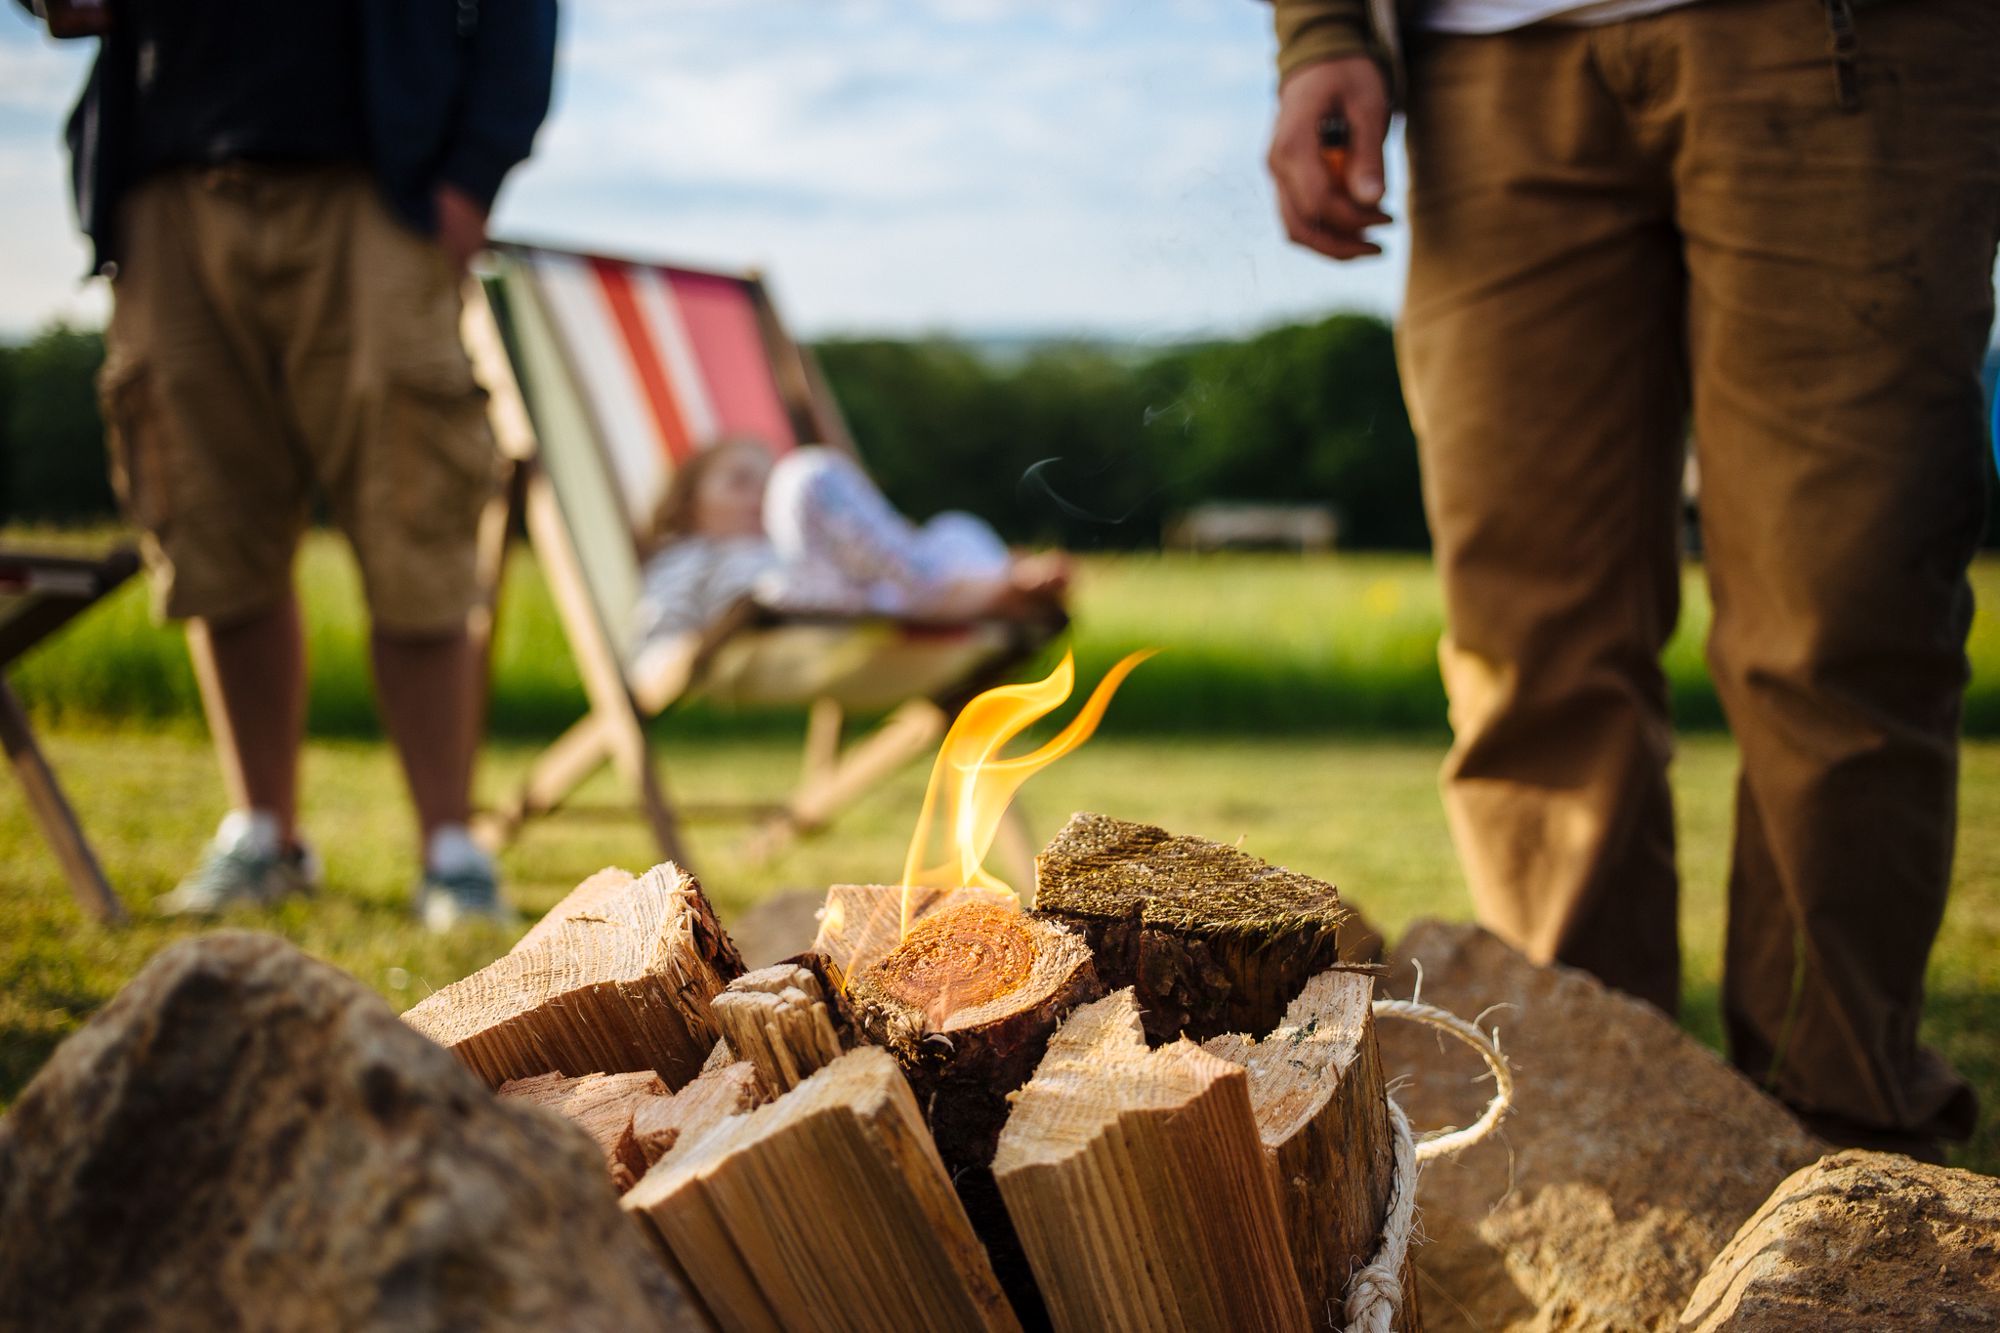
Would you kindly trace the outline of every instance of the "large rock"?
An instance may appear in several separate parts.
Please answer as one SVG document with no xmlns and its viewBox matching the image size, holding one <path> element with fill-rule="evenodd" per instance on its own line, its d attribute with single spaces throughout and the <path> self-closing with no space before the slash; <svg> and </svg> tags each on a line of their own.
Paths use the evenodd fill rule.
<svg viewBox="0 0 2000 1333">
<path fill-rule="evenodd" d="M 45 1329 L 671 1329 L 703 1327 L 685 1294 L 619 1213 L 598 1151 L 581 1132 L 540 1109 L 505 1105 L 450 1055 L 401 1024 L 385 1003 L 354 980 L 270 936 L 225 931 L 169 947 L 57 1052 L 0 1123 L 0 1327 Z"/>
<path fill-rule="evenodd" d="M 1414 981 L 1413 960 L 1423 965 L 1422 999 L 1471 1019 L 1490 1007 L 1517 1076 L 1516 1110 L 1498 1135 L 1456 1157 L 1427 1165 L 1417 1194 L 1425 1243 L 1417 1251 L 1427 1329 L 1671 1329 L 1706 1268 L 1780 1180 L 1825 1150 L 1788 1112 L 1650 1006 L 1609 990 L 1579 970 L 1536 966 L 1480 928 L 1425 922 L 1412 927 L 1399 946 L 1388 993 L 1408 997 Z M 1492 1091 L 1476 1056 L 1455 1042 L 1392 1019 L 1379 1025 L 1379 1042 L 1390 1085 L 1419 1130 L 1471 1123 Z"/>
<path fill-rule="evenodd" d="M 1862 1332 L 1884 1329 L 1985 1330 L 2000 1328 L 2000 1180 L 1887 1154 L 1847 1151 L 1829 1157 L 1790 1176 L 1740 1230 L 1698 1286 L 1681 1319 L 1689 1333 L 1772 1333 L 1800 1329 Z"/>
</svg>

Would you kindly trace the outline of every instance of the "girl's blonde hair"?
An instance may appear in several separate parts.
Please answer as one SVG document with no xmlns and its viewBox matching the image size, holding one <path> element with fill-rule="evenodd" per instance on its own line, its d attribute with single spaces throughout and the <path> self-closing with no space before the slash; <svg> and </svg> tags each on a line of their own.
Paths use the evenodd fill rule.
<svg viewBox="0 0 2000 1333">
<path fill-rule="evenodd" d="M 763 439 L 748 435 L 736 435 L 723 438 L 695 453 L 677 468 L 653 513 L 644 544 L 649 555 L 694 535 L 696 502 L 703 481 L 723 457 L 743 449 L 755 449 L 767 459 L 775 458 L 775 452 Z"/>
</svg>

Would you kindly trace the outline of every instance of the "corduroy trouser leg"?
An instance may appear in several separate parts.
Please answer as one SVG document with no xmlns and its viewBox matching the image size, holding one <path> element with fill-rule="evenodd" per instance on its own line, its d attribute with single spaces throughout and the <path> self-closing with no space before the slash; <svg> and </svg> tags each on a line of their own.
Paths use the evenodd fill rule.
<svg viewBox="0 0 2000 1333">
<path fill-rule="evenodd" d="M 1982 0 L 1904 0 L 1860 13 L 1857 109 L 1839 105 L 1819 0 L 1709 0 L 1624 23 L 1425 40 L 1412 58 L 1409 118 L 1414 246 L 1400 345 L 1449 619 L 1440 655 L 1456 738 L 1442 777 L 1447 811 L 1482 921 L 1535 958 L 1577 964 L 1673 1013 L 1680 983 L 1666 688 L 1658 660 L 1678 613 L 1680 457 L 1692 420 L 1706 564 L 1715 610 L 1709 661 L 1742 753 L 1726 962 L 1725 1015 L 1734 1060 L 1826 1131 L 1845 1138 L 1965 1137 L 1975 1115 L 1971 1090 L 1916 1038 L 1926 964 L 1950 882 L 1970 560 L 1984 513 L 1980 368 L 1994 308 L 1991 278 L 2000 223 L 2000 8 Z"/>
</svg>

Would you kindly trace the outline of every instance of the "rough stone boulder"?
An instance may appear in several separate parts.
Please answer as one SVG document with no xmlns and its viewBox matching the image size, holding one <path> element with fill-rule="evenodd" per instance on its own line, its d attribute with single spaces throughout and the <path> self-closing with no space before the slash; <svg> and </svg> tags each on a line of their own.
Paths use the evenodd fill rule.
<svg viewBox="0 0 2000 1333">
<path fill-rule="evenodd" d="M 224 931 L 169 947 L 54 1055 L 0 1123 L 0 1327 L 63 1329 L 674 1329 L 703 1327 L 684 1292 L 619 1213 L 598 1151 L 581 1132 L 540 1109 L 505 1105 L 451 1055 L 404 1026 L 382 1000 L 351 978 L 270 936 Z"/>
<path fill-rule="evenodd" d="M 1498 1135 L 1460 1155 L 1426 1166 L 1417 1192 L 1425 1243 L 1416 1252 L 1427 1329 L 1671 1329 L 1709 1264 L 1779 1182 L 1825 1150 L 1791 1115 L 1651 1006 L 1615 993 L 1573 968 L 1537 967 L 1482 929 L 1426 922 L 1413 926 L 1400 943 L 1385 993 L 1407 998 L 1415 981 L 1412 959 L 1423 966 L 1421 999 L 1470 1018 L 1490 1008 L 1516 1072 L 1516 1109 Z M 1393 1020 L 1379 1024 L 1381 1055 L 1391 1086 L 1418 1131 L 1472 1122 L 1492 1091 L 1475 1054 L 1424 1029 Z"/>
<path fill-rule="evenodd" d="M 2000 1180 L 1884 1153 L 1840 1152 L 1790 1176 L 1741 1229 L 1696 1289 L 1682 1317 L 1682 1328 L 1694 1333 L 1760 1333 L 1806 1329 L 1842 1333 L 1897 1328 L 1936 1330 L 2000 1329 Z"/>
</svg>

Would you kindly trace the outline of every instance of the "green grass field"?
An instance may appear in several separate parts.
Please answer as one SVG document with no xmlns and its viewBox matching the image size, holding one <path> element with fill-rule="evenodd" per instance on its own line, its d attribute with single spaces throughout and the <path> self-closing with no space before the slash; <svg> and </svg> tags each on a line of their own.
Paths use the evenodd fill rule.
<svg viewBox="0 0 2000 1333">
<path fill-rule="evenodd" d="M 1434 789 L 1445 736 L 1433 658 L 1438 609 L 1428 567 L 1419 560 L 1342 557 L 1322 560 L 1117 558 L 1086 561 L 1078 595 L 1078 648 L 1085 682 L 1126 649 L 1155 643 L 1169 650 L 1133 677 L 1095 742 L 1030 783 L 1023 798 L 1038 836 L 1074 809 L 1095 808 L 1225 840 L 1332 881 L 1393 935 L 1417 916 L 1469 914 Z M 151 626 L 136 587 L 20 667 L 15 676 L 122 897 L 139 912 L 190 865 L 222 807 L 178 639 Z M 480 965 L 510 941 L 496 930 L 435 941 L 414 928 L 405 911 L 414 853 L 393 761 L 375 734 L 353 578 L 338 547 L 314 541 L 303 559 L 315 668 L 304 821 L 329 859 L 329 890 L 318 900 L 231 922 L 273 930 L 353 972 L 401 1007 Z M 190 927 L 144 920 L 118 932 L 95 929 L 79 917 L 12 784 L 0 789 L 0 1100 L 13 1096 L 54 1047 L 158 950 Z M 1987 1115 L 1961 1163 L 2000 1173 L 2000 742 L 1968 744 L 1956 893 L 1934 963 L 1926 1034 L 1985 1090 Z M 1734 747 L 1701 725 L 1713 709 L 1697 650 L 1706 604 L 1691 594 L 1688 621 L 1670 656 L 1689 734 L 1675 768 L 1686 888 L 1687 1026 L 1705 1041 L 1719 1041 L 1716 1001 Z M 899 869 L 925 776 L 914 768 L 876 792 L 833 831 L 760 866 L 742 857 L 740 826 L 695 826 L 697 868 L 727 916 L 777 889 L 892 877 Z M 497 738 L 482 762 L 482 790 L 496 791 L 582 703 L 532 564 L 519 561 L 505 608 L 496 693 Z M 682 712 L 657 727 L 669 783 L 712 802 L 767 796 L 794 775 L 796 719 Z M 503 859 L 515 900 L 532 917 L 599 865 L 646 865 L 651 849 L 637 822 L 610 808 L 617 794 L 604 778 L 583 793 L 578 810 L 537 826 Z M 1990 714 L 2000 693 L 2000 629 L 1985 615 L 1975 631 L 1976 693 Z M 1979 570 L 1982 594 L 2000 593 L 2000 567 Z"/>
</svg>

